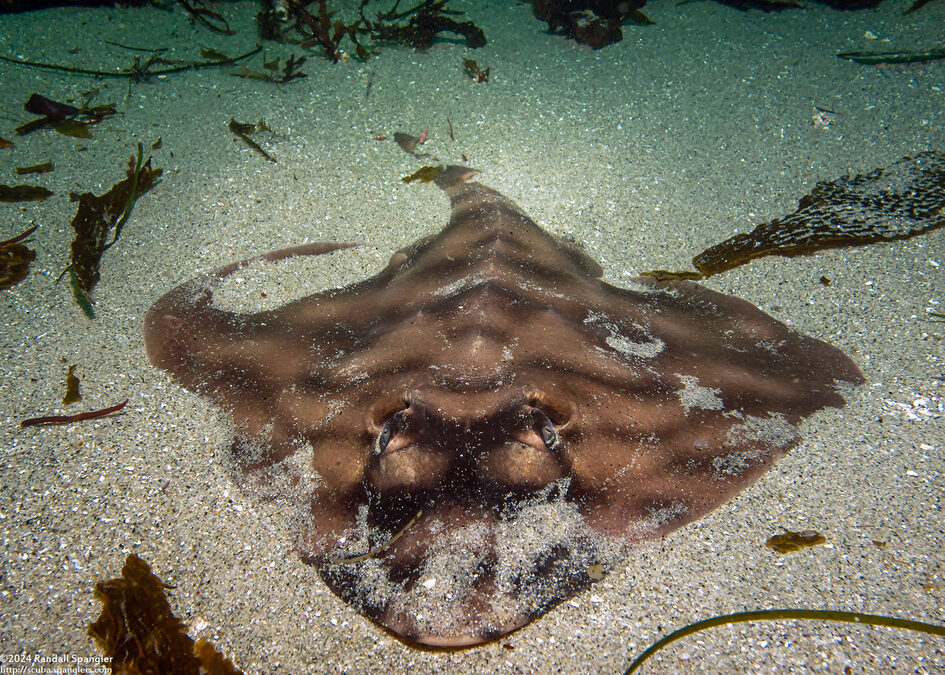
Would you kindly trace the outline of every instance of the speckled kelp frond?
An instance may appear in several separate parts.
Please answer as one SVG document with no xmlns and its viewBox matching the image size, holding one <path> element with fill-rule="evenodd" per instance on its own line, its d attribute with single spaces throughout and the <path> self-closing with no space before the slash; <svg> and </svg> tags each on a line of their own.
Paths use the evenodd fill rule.
<svg viewBox="0 0 945 675">
<path fill-rule="evenodd" d="M 692 262 L 703 275 L 710 276 L 767 255 L 795 256 L 825 249 L 906 238 L 926 232 L 945 224 L 945 153 L 933 150 L 901 159 L 885 169 L 876 169 L 866 174 L 818 183 L 813 192 L 800 200 L 798 209 L 790 215 L 759 225 L 749 233 L 737 235 L 697 255 Z"/>
</svg>

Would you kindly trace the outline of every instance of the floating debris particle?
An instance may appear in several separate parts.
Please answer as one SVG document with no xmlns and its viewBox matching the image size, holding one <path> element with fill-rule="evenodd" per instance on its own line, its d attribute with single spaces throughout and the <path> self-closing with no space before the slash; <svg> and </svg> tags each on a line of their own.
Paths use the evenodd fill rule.
<svg viewBox="0 0 945 675">
<path fill-rule="evenodd" d="M 599 564 L 593 564 L 587 567 L 587 573 L 590 578 L 596 581 L 603 579 L 605 575 L 605 570 L 603 565 Z"/>
<path fill-rule="evenodd" d="M 468 77 L 478 83 L 487 83 L 489 80 L 491 67 L 487 67 L 483 70 L 476 61 L 472 59 L 464 58 L 463 61 L 464 69 Z"/>
<path fill-rule="evenodd" d="M 805 548 L 823 544 L 827 541 L 826 537 L 817 532 L 810 530 L 795 532 L 786 529 L 784 533 L 770 537 L 766 542 L 766 546 L 778 553 L 785 554 L 795 552 Z"/>
</svg>

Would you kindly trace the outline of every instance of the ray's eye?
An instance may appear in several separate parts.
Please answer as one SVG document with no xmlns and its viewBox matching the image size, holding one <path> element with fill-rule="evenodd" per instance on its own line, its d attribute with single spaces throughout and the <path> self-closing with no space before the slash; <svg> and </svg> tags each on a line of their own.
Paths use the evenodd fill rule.
<svg viewBox="0 0 945 675">
<path fill-rule="evenodd" d="M 393 424 L 394 418 L 392 417 L 386 421 L 378 435 L 375 447 L 375 454 L 381 454 L 385 451 L 390 440 L 393 434 Z"/>
<path fill-rule="evenodd" d="M 558 436 L 554 425 L 546 415 L 542 414 L 540 432 L 543 442 L 548 449 L 552 449 L 558 442 Z"/>
</svg>

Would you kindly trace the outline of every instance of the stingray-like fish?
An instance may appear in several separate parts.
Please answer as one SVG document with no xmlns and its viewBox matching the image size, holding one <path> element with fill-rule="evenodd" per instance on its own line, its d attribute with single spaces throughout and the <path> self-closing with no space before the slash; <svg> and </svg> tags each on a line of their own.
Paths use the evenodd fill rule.
<svg viewBox="0 0 945 675">
<path fill-rule="evenodd" d="M 821 409 L 844 405 L 840 384 L 864 381 L 858 367 L 837 348 L 789 329 L 748 302 L 687 282 L 636 278 L 620 289 L 601 281 L 602 268 L 575 245 L 546 233 L 509 199 L 471 179 L 473 170 L 450 166 L 435 179 L 452 201 L 452 214 L 445 229 L 394 254 L 387 268 L 367 280 L 310 296 L 271 311 L 245 315 L 213 307 L 213 287 L 249 261 L 232 264 L 172 289 L 151 308 L 144 322 L 148 358 L 187 388 L 207 396 L 231 415 L 238 434 L 231 453 L 242 484 L 295 507 L 298 551 L 336 593 L 359 611 L 408 641 L 443 647 L 461 647 L 494 639 L 524 625 L 608 573 L 635 542 L 665 534 L 709 512 L 749 485 L 798 442 L 799 421 Z M 348 244 L 313 244 L 266 254 L 266 260 L 331 252 Z"/>
</svg>

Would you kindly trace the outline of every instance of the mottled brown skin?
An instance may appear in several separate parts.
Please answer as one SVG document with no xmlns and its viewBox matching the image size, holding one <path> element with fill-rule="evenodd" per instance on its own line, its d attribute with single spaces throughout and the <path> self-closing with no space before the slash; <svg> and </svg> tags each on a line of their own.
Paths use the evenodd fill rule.
<svg viewBox="0 0 945 675">
<path fill-rule="evenodd" d="M 450 166 L 436 181 L 452 200 L 452 215 L 446 229 L 395 254 L 386 270 L 364 281 L 249 316 L 215 309 L 211 304 L 213 286 L 244 263 L 232 265 L 173 289 L 153 306 L 144 321 L 148 357 L 187 388 L 208 396 L 231 414 L 239 432 L 233 454 L 247 481 L 265 494 L 305 505 L 298 541 L 299 552 L 343 599 L 402 638 L 434 646 L 459 647 L 494 639 L 523 625 L 579 591 L 616 563 L 620 545 L 664 534 L 709 512 L 749 485 L 797 442 L 796 424 L 816 411 L 844 405 L 836 383 L 864 381 L 852 360 L 827 343 L 799 335 L 747 302 L 687 282 L 634 279 L 626 290 L 600 281 L 601 267 L 573 245 L 545 233 L 513 203 L 480 183 L 467 181 L 472 171 Z M 340 246 L 327 243 L 276 252 L 270 258 L 323 253 Z M 390 541 L 415 516 L 415 522 Z"/>
</svg>

